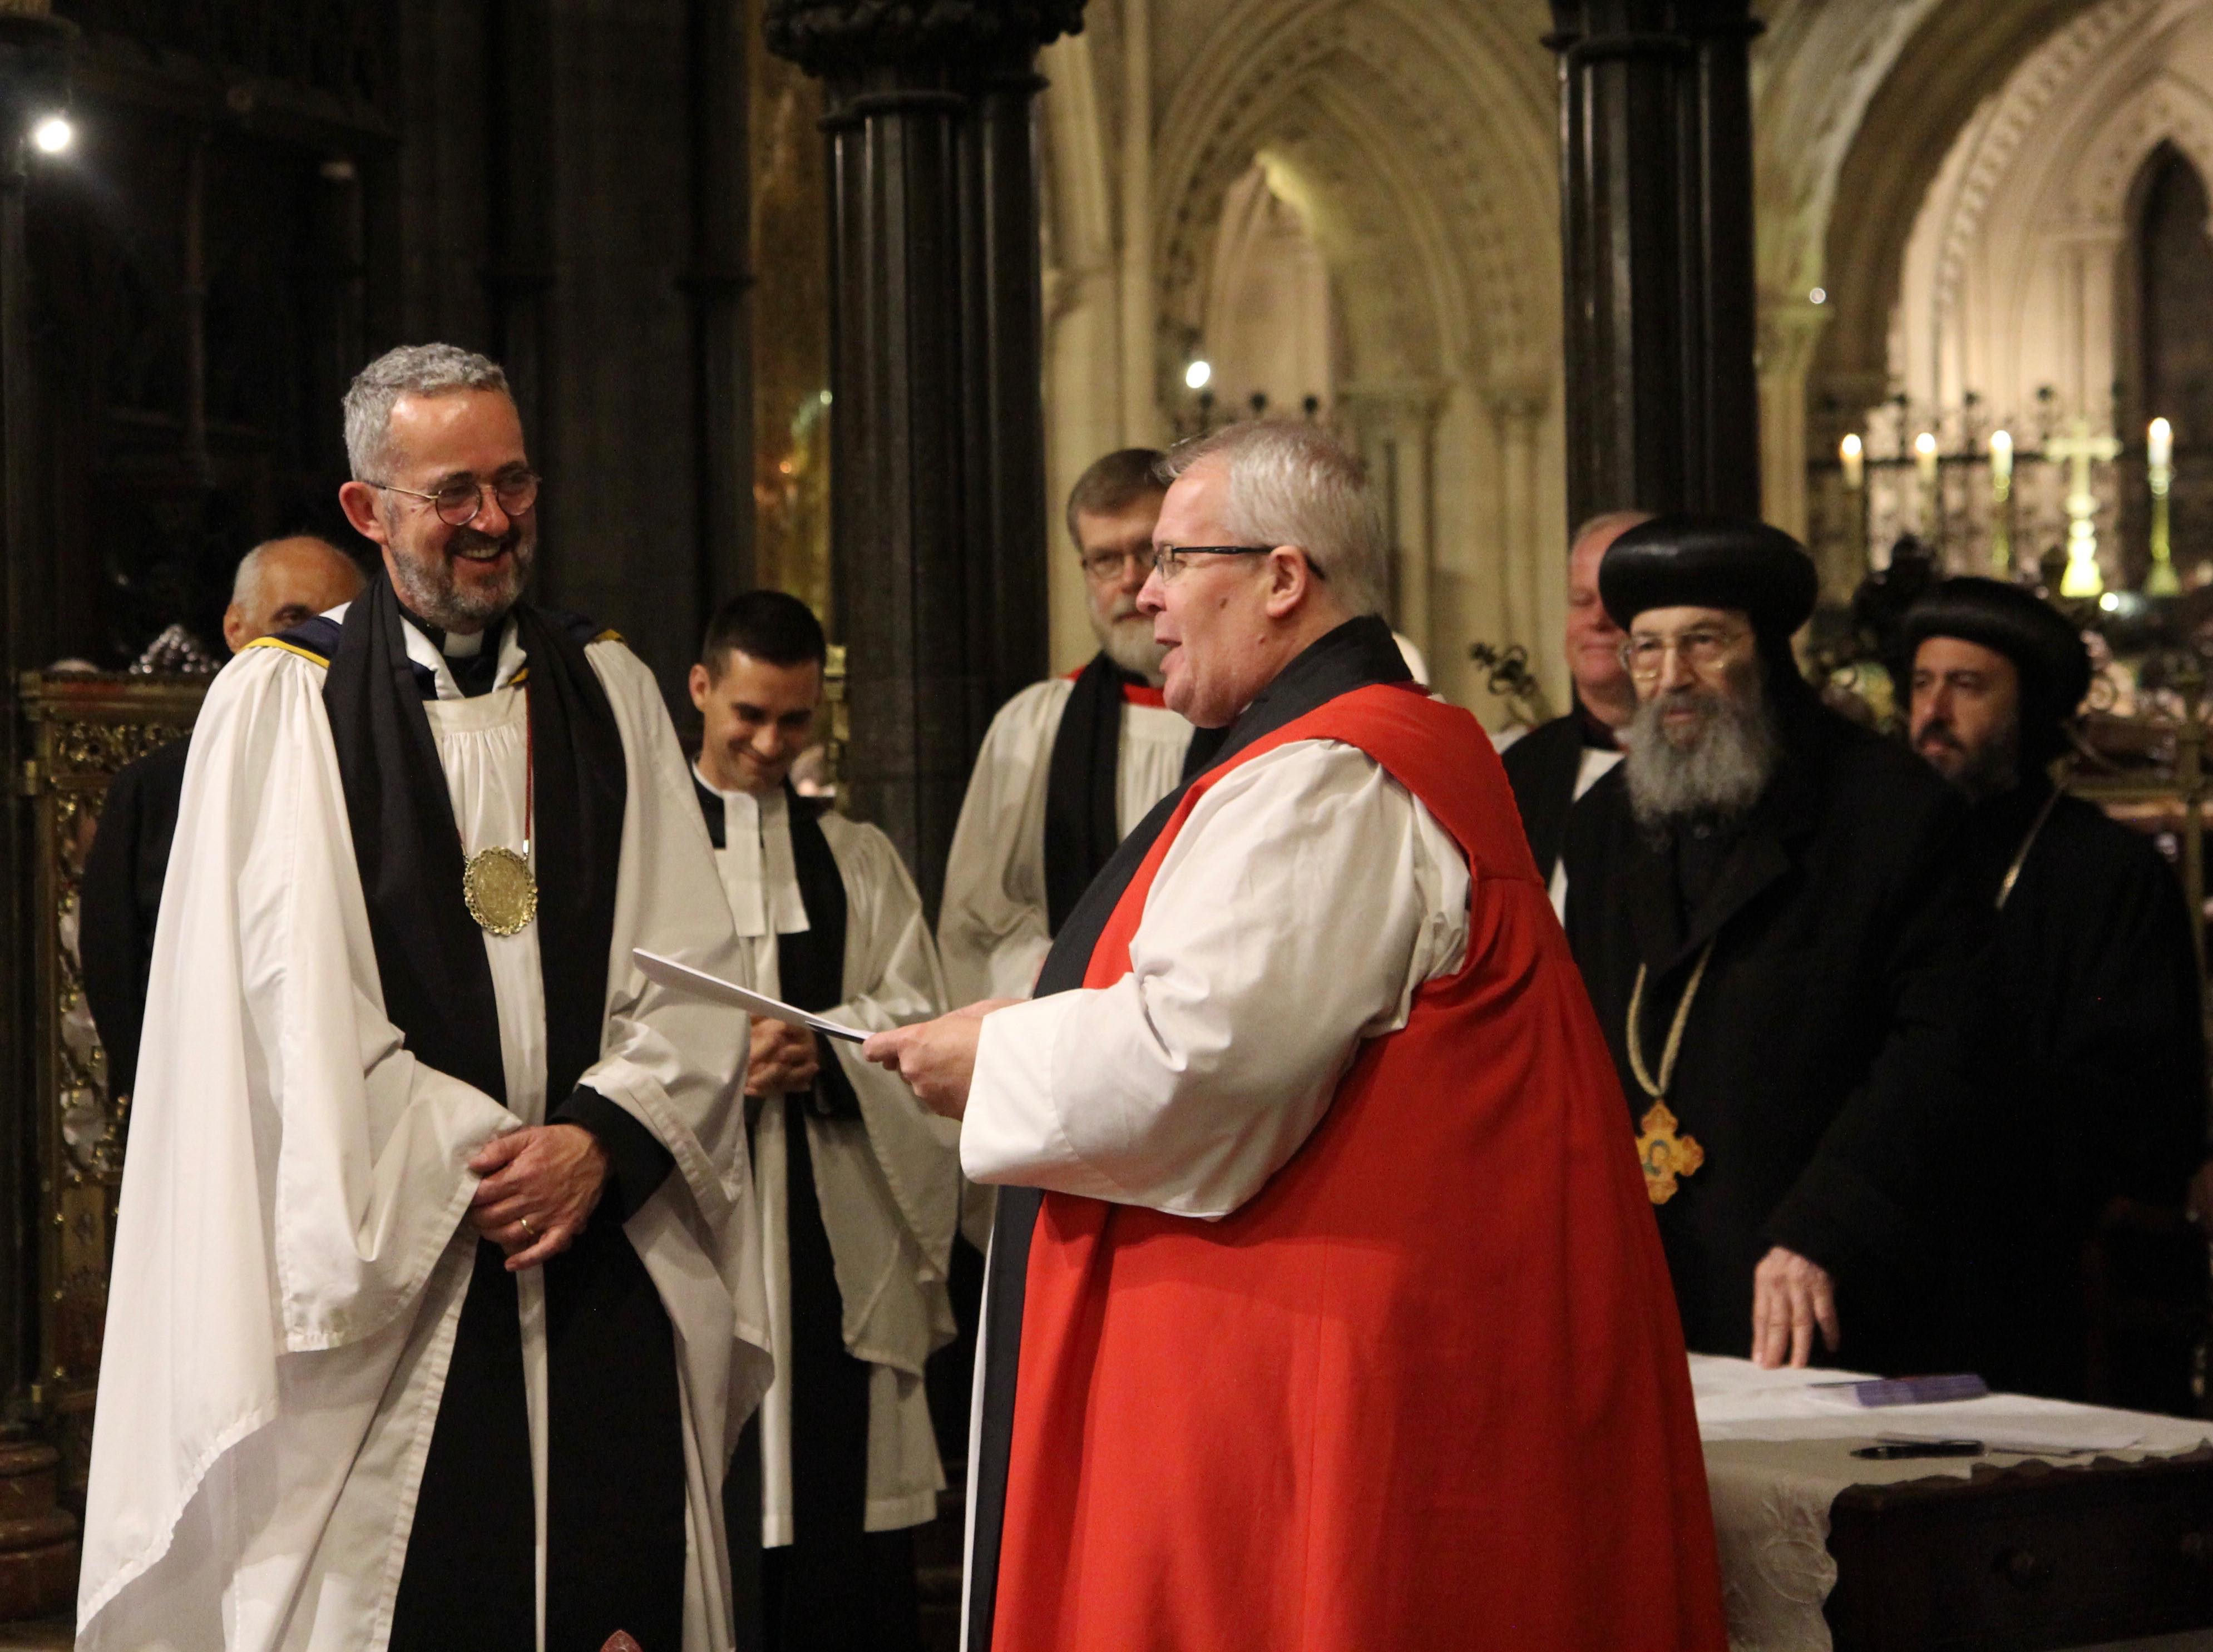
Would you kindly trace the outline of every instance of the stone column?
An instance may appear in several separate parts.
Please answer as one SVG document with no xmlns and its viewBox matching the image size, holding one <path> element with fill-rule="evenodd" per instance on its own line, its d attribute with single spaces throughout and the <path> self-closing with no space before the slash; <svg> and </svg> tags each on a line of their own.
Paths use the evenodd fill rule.
<svg viewBox="0 0 2213 1652">
<path fill-rule="evenodd" d="M 0 969 L 8 984 L 0 996 L 0 1184 L 14 1192 L 0 1206 L 0 1367 L 11 1398 L 36 1376 L 39 1307 L 25 1295 L 37 1237 L 27 1231 L 37 1202 L 28 1198 L 26 1156 L 38 1140 L 34 1101 L 34 919 L 30 904 L 34 846 L 29 806 L 19 792 L 28 735 L 18 692 L 23 674 L 40 668 L 55 629 L 51 551 L 35 543 L 36 406 L 32 375 L 29 274 L 24 237 L 29 129 L 45 113 L 67 107 L 67 52 L 76 28 L 47 15 L 46 4 L 13 0 L 0 8 L 0 770 L 6 796 L 0 814 Z"/>
<path fill-rule="evenodd" d="M 882 825 L 906 858 L 932 911 L 972 755 L 997 704 L 1046 669 L 1046 620 L 1037 196 L 1030 137 L 1039 46 L 1081 26 L 1082 0 L 1004 0 L 988 7 L 944 0 L 900 9 L 857 5 L 844 0 L 768 0 L 768 46 L 824 80 L 832 210 L 832 541 L 837 633 L 847 649 L 852 737 L 844 768 L 852 812 Z"/>
<path fill-rule="evenodd" d="M 1808 544 L 1808 377 L 1818 341 L 1832 314 L 1830 308 L 1800 299 L 1774 299 L 1761 304 L 1758 362 L 1763 486 L 1766 519 Z"/>
<path fill-rule="evenodd" d="M 1754 363 L 1753 166 L 1747 46 L 1759 28 L 1746 0 L 1552 0 L 1560 87 L 1569 514 L 1573 520 L 1613 508 L 1709 510 L 1756 516 L 1760 508 L 1759 432 Z"/>
<path fill-rule="evenodd" d="M 692 259 L 681 281 L 692 308 L 694 456 L 697 526 L 696 630 L 702 631 L 721 601 L 753 584 L 752 480 L 754 465 L 750 316 L 750 197 L 747 52 L 739 7 L 725 0 L 691 0 L 687 15 L 692 217 Z"/>
<path fill-rule="evenodd" d="M 24 235 L 28 133 L 34 122 L 69 104 L 68 53 L 76 28 L 49 15 L 46 0 L 0 0 L 0 770 L 6 780 L 0 823 L 0 970 L 9 984 L 0 997 L 0 1183 L 13 1192 L 0 1205 L 0 1364 L 11 1415 L 37 1396 L 40 1314 L 25 1283 L 37 1277 L 37 1247 L 53 1236 L 30 1230 L 40 1205 L 26 1167 L 37 1143 L 34 994 L 40 972 L 30 966 L 36 922 L 31 902 L 34 844 L 30 805 L 19 793 L 28 733 L 19 697 L 22 674 L 38 669 L 54 630 L 50 547 L 36 543 L 34 424 L 38 416 L 29 329 L 31 293 Z M 54 1612 L 66 1606 L 75 1586 L 76 1521 L 56 1507 L 56 1452 L 13 1422 L 0 1429 L 0 1618 Z"/>
</svg>

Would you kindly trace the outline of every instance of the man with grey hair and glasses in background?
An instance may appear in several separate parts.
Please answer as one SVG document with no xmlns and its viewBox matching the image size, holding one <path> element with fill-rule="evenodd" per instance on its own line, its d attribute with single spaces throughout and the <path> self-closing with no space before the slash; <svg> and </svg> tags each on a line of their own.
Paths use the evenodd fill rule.
<svg viewBox="0 0 2213 1652">
<path fill-rule="evenodd" d="M 1022 689 L 994 716 L 972 772 L 948 859 L 936 938 L 954 1003 L 1026 993 L 1068 911 L 1131 828 L 1180 777 L 1193 729 L 1161 697 L 1161 649 L 1136 600 L 1150 570 L 1153 528 L 1166 487 L 1154 472 L 1161 454 L 1150 448 L 1125 448 L 1106 454 L 1084 471 L 1067 500 L 1066 527 L 1084 576 L 1087 618 L 1100 647 L 1081 671 Z"/>
<path fill-rule="evenodd" d="M 1600 1036 L 1528 853 L 1498 760 L 1472 717 L 1422 692 L 1380 613 L 1387 564 L 1363 472 L 1325 432 L 1297 424 L 1241 424 L 1177 450 L 1138 608 L 1152 619 L 1169 707 L 1222 737 L 1202 770 L 1155 805 L 1093 881 L 1058 934 L 1028 1002 L 989 1001 L 869 1041 L 936 1112 L 960 1119 L 963 1168 L 1002 1190 L 988 1274 L 971 1472 L 967 1652 L 1030 1652 L 1069 1646 L 1434 1648 L 1496 1623 L 1529 1645 L 1711 1649 L 1725 1643 L 1710 1525 L 1681 1342 Z"/>
<path fill-rule="evenodd" d="M 1824 1347 L 1863 1371 L 1929 1369 L 1945 1156 L 1968 1113 L 1969 1076 L 1961 1039 L 1971 967 L 1984 926 L 1954 871 L 1965 808 L 1912 756 L 1825 708 L 1795 666 L 1789 639 L 1814 607 L 1817 577 L 1805 549 L 1780 529 L 1734 519 L 1671 515 L 1627 530 L 1606 551 L 1597 576 L 1639 703 L 1622 736 L 1627 756 L 1576 808 L 1566 827 L 1567 932 L 1614 1058 L 1691 1350 L 1804 1365 Z"/>
<path fill-rule="evenodd" d="M 687 772 L 652 675 L 612 634 L 527 602 L 540 491 L 502 369 L 450 344 L 396 349 L 363 369 L 345 396 L 348 518 L 381 552 L 382 572 L 356 601 L 243 649 L 212 686 L 196 729 L 151 978 L 141 1079 L 120 1209 L 80 1580 L 80 1647 L 596 1652 L 619 1630 L 649 1648 L 711 1652 L 731 1645 L 734 1616 L 720 1494 L 734 1433 L 768 1377 L 758 1237 L 736 1069 L 748 1035 L 742 1015 L 649 985 L 631 959 L 641 945 L 729 978 L 739 955 Z"/>
</svg>

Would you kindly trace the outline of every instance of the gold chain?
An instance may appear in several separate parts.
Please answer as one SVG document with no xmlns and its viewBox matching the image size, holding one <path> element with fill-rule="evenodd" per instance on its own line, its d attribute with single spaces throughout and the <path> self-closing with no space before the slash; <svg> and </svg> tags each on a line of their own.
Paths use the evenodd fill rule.
<svg viewBox="0 0 2213 1652">
<path fill-rule="evenodd" d="M 1640 1033 L 1642 997 L 1647 978 L 1646 966 L 1640 964 L 1632 991 L 1626 1028 L 1626 1047 L 1633 1076 L 1649 1099 L 1663 1100 L 1674 1073 L 1689 1014 L 1717 942 L 1717 937 L 1708 942 L 1680 999 L 1661 1053 L 1661 1070 L 1656 1082 L 1648 1070 L 1642 1055 Z"/>
<path fill-rule="evenodd" d="M 2021 844 L 2005 874 L 1994 903 L 1996 910 L 2003 911 L 2014 889 L 2033 847 L 2059 798 L 2059 790 L 2055 787 L 2037 815 L 2027 834 Z"/>
</svg>

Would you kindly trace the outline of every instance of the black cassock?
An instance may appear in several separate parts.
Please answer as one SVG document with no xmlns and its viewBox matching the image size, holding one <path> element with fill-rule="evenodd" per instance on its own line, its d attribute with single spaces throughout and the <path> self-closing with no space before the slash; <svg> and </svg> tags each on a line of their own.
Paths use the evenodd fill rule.
<svg viewBox="0 0 2213 1652">
<path fill-rule="evenodd" d="M 156 922 L 180 804 L 190 740 L 178 739 L 119 770 L 110 784 L 81 886 L 79 954 L 87 999 L 106 1053 L 112 1094 L 126 1096 L 134 1090 Z"/>
<path fill-rule="evenodd" d="M 1501 756 L 1541 879 L 1549 884 L 1558 864 L 1585 751 L 1617 749 L 1612 733 L 1578 702 L 1570 712 L 1538 726 L 1507 748 Z"/>
<path fill-rule="evenodd" d="M 2020 855 L 2020 876 L 1997 917 L 1986 1008 L 1991 1022 L 1978 1043 L 1984 1113 L 1972 1192 L 1956 1208 L 1958 1365 L 1981 1372 L 1995 1387 L 2063 1398 L 2084 1398 L 2088 1361 L 2084 1253 L 2103 1209 L 2118 1196 L 2173 1209 L 2204 1150 L 2205 1056 L 2189 917 L 2179 879 L 2149 843 L 2080 798 L 2058 797 L 2042 776 L 1976 808 L 1966 850 L 1975 898 L 1993 908 L 2007 870 Z M 2100 1395 L 2147 1404 L 2180 1399 L 2185 1364 L 2178 1350 L 2170 1393 Z M 2047 802 L 2051 811 L 2029 840 Z"/>
<path fill-rule="evenodd" d="M 1821 707 L 1792 679 L 1777 693 L 1785 754 L 1765 794 L 1736 831 L 1654 841 L 1632 820 L 1623 768 L 1601 778 L 1573 812 L 1566 829 L 1567 932 L 1618 1066 L 1632 1125 L 1649 1104 L 1629 1064 L 1625 1031 L 1639 965 L 1647 966 L 1640 1049 L 1653 1074 L 1689 980 L 1709 941 L 1712 959 L 1688 1016 L 1668 1103 L 1706 1160 L 1656 1211 L 1690 1349 L 1739 1356 L 1750 1351 L 1753 1270 L 1776 1244 L 1816 1261 L 1836 1277 L 1843 1342 L 1833 1362 L 1876 1371 L 1929 1369 L 1941 1318 L 1942 1210 L 1948 1163 L 1968 1119 L 1965 1002 L 1990 915 L 1968 897 L 1958 865 L 1966 806 L 1917 758 Z"/>
</svg>

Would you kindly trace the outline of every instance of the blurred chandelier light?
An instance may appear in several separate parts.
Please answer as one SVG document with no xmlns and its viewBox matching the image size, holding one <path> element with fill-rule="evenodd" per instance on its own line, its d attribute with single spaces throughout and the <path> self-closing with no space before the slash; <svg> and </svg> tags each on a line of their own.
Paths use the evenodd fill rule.
<svg viewBox="0 0 2213 1652">
<path fill-rule="evenodd" d="M 74 137 L 73 126 L 65 116 L 55 113 L 46 117 L 34 125 L 31 136 L 34 145 L 42 152 L 50 155 L 58 155 L 71 147 Z"/>
<path fill-rule="evenodd" d="M 1195 391 L 1202 389 L 1210 381 L 1211 373 L 1210 363 L 1204 359 L 1198 359 L 1192 362 L 1186 371 L 1185 379 L 1187 387 Z"/>
</svg>

